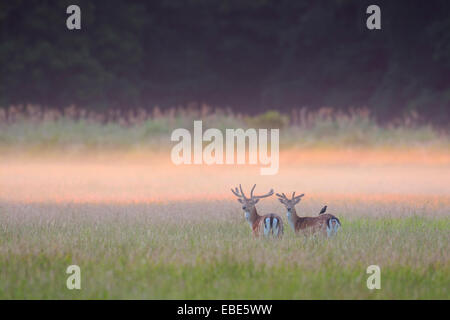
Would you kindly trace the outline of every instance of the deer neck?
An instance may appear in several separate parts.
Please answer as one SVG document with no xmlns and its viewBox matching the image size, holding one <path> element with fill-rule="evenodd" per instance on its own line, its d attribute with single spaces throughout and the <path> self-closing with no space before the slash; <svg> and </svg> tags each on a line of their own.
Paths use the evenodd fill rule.
<svg viewBox="0 0 450 320">
<path fill-rule="evenodd" d="M 291 209 L 291 211 L 287 213 L 288 221 L 292 228 L 295 230 L 295 227 L 297 223 L 301 218 L 297 215 L 295 207 Z"/>
<path fill-rule="evenodd" d="M 260 217 L 255 207 L 253 207 L 251 211 L 246 211 L 245 213 L 245 217 L 248 222 L 249 223 L 251 228 L 253 228 L 253 225 L 258 219 Z"/>
</svg>

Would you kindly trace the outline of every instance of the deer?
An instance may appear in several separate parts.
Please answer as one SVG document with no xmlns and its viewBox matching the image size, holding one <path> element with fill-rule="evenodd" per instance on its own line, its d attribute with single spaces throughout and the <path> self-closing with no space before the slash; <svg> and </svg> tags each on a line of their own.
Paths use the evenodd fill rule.
<svg viewBox="0 0 450 320">
<path fill-rule="evenodd" d="M 283 222 L 280 216 L 276 214 L 272 213 L 264 215 L 259 215 L 257 211 L 255 206 L 261 198 L 265 198 L 271 196 L 274 192 L 272 188 L 267 194 L 256 196 L 253 194 L 256 184 L 252 187 L 249 198 L 247 198 L 242 189 L 241 183 L 239 184 L 239 188 L 231 189 L 232 193 L 239 199 L 237 199 L 242 205 L 242 209 L 245 215 L 245 218 L 249 224 L 252 231 L 253 236 L 258 237 L 262 228 L 265 237 L 267 237 L 271 235 L 278 238 L 281 238 L 284 232 Z"/>
<path fill-rule="evenodd" d="M 341 224 L 338 218 L 331 214 L 325 214 L 326 206 L 322 209 L 318 216 L 314 217 L 302 217 L 298 216 L 295 207 L 301 200 L 304 194 L 296 196 L 294 191 L 290 200 L 284 193 L 280 194 L 277 193 L 278 200 L 286 207 L 287 211 L 288 222 L 295 233 L 303 232 L 313 234 L 321 233 L 329 237 L 335 235 L 341 226 Z"/>
</svg>

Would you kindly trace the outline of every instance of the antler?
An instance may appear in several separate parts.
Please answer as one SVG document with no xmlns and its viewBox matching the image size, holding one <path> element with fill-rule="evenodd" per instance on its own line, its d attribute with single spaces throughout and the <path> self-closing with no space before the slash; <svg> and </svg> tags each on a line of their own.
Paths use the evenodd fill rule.
<svg viewBox="0 0 450 320">
<path fill-rule="evenodd" d="M 284 193 L 280 194 L 278 193 L 275 195 L 279 198 L 278 199 L 281 203 L 286 205 L 287 203 L 287 201 L 289 201 L 285 194 Z"/>
<path fill-rule="evenodd" d="M 276 196 L 277 196 L 283 200 L 289 200 L 284 193 L 281 194 L 277 193 Z"/>
<path fill-rule="evenodd" d="M 271 196 L 271 194 L 272 196 L 274 192 L 272 188 L 269 192 L 263 195 L 259 196 L 253 196 L 252 194 L 252 199 L 259 199 Z M 255 185 L 252 190 L 253 192 L 253 189 L 257 186 Z"/>
<path fill-rule="evenodd" d="M 296 200 L 301 198 L 305 195 L 304 194 L 298 195 L 300 196 L 295 196 L 295 192 L 294 193 L 293 191 L 292 200 Z"/>
<path fill-rule="evenodd" d="M 256 186 L 256 185 L 255 183 L 251 190 L 250 197 L 251 198 L 253 198 L 253 192 Z"/>
<path fill-rule="evenodd" d="M 232 193 L 239 198 L 247 200 L 254 200 L 263 198 L 271 196 L 274 192 L 272 188 L 267 194 L 266 194 L 259 196 L 252 195 L 256 186 L 256 184 L 254 184 L 251 190 L 250 197 L 251 198 L 247 198 L 243 192 L 241 184 L 239 184 L 239 191 L 237 187 L 235 189 L 231 189 Z"/>
<path fill-rule="evenodd" d="M 239 185 L 240 193 L 237 187 L 236 186 L 234 190 L 232 189 L 231 188 L 232 193 L 239 198 L 246 199 L 247 199 L 242 189 L 242 187 L 240 183 Z M 252 191 L 253 193 L 253 188 Z"/>
<path fill-rule="evenodd" d="M 295 192 L 294 191 L 290 200 L 284 193 L 280 194 L 279 193 L 275 194 L 279 197 L 280 202 L 285 203 L 291 201 L 293 201 L 298 202 L 304 195 L 305 194 L 298 195 L 300 196 L 295 196 Z"/>
<path fill-rule="evenodd" d="M 296 202 L 294 203 L 298 203 L 300 200 L 304 195 L 305 194 L 298 195 L 300 196 L 295 196 L 295 192 L 293 192 L 292 197 L 292 199 L 291 200 Z"/>
</svg>

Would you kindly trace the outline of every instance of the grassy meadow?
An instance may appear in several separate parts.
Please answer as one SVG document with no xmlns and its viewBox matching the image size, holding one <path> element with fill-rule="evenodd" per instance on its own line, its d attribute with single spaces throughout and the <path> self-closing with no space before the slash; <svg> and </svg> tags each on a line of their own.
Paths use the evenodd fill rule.
<svg viewBox="0 0 450 320">
<path fill-rule="evenodd" d="M 62 113 L 30 107 L 0 111 L 0 299 L 406 299 L 450 299 L 450 137 L 446 134 L 408 118 L 381 128 L 365 111 L 339 115 L 327 109 L 314 113 L 298 110 L 289 115 L 267 114 L 250 117 L 223 111 L 214 113 L 209 110 L 187 111 L 174 109 L 166 112 L 97 115 L 71 108 Z M 174 166 L 170 160 L 170 131 L 178 127 L 191 128 L 193 119 L 203 119 L 206 126 L 219 128 L 254 127 L 280 127 L 281 148 L 279 174 L 272 176 L 259 176 L 259 166 Z M 295 235 L 288 225 L 284 207 L 273 197 L 261 200 L 256 207 L 260 213 L 276 212 L 284 218 L 285 236 L 279 240 L 253 238 L 243 213 L 229 189 L 241 183 L 247 192 L 255 182 L 257 194 L 269 191 L 306 193 L 296 208 L 300 216 L 316 216 L 323 205 L 343 223 L 340 233 L 333 239 Z M 81 267 L 81 290 L 67 290 L 65 269 L 73 263 Z M 381 267 L 381 290 L 368 290 L 366 269 L 370 264 Z"/>
</svg>

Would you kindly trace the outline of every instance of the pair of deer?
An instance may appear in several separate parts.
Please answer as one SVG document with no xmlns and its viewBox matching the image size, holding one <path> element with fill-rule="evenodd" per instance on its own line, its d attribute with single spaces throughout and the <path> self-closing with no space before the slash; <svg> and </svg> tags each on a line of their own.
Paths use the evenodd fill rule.
<svg viewBox="0 0 450 320">
<path fill-rule="evenodd" d="M 330 214 L 325 214 L 327 206 L 323 207 L 318 217 L 302 217 L 298 216 L 295 208 L 295 204 L 299 203 L 304 194 L 296 196 L 294 192 L 289 200 L 284 193 L 280 194 L 277 193 L 278 200 L 286 207 L 288 221 L 295 233 L 302 232 L 312 234 L 317 233 L 321 233 L 329 237 L 336 234 L 341 224 L 338 218 Z M 231 189 L 234 195 L 238 197 L 238 201 L 243 205 L 242 208 L 245 214 L 245 217 L 251 228 L 254 236 L 258 236 L 262 228 L 265 236 L 273 235 L 275 237 L 282 237 L 284 232 L 283 221 L 279 215 L 272 213 L 264 215 L 258 215 L 255 205 L 260 199 L 272 196 L 274 192 L 272 188 L 267 194 L 259 196 L 252 195 L 256 185 L 251 188 L 250 198 L 246 197 L 240 184 L 239 188 Z"/>
</svg>

